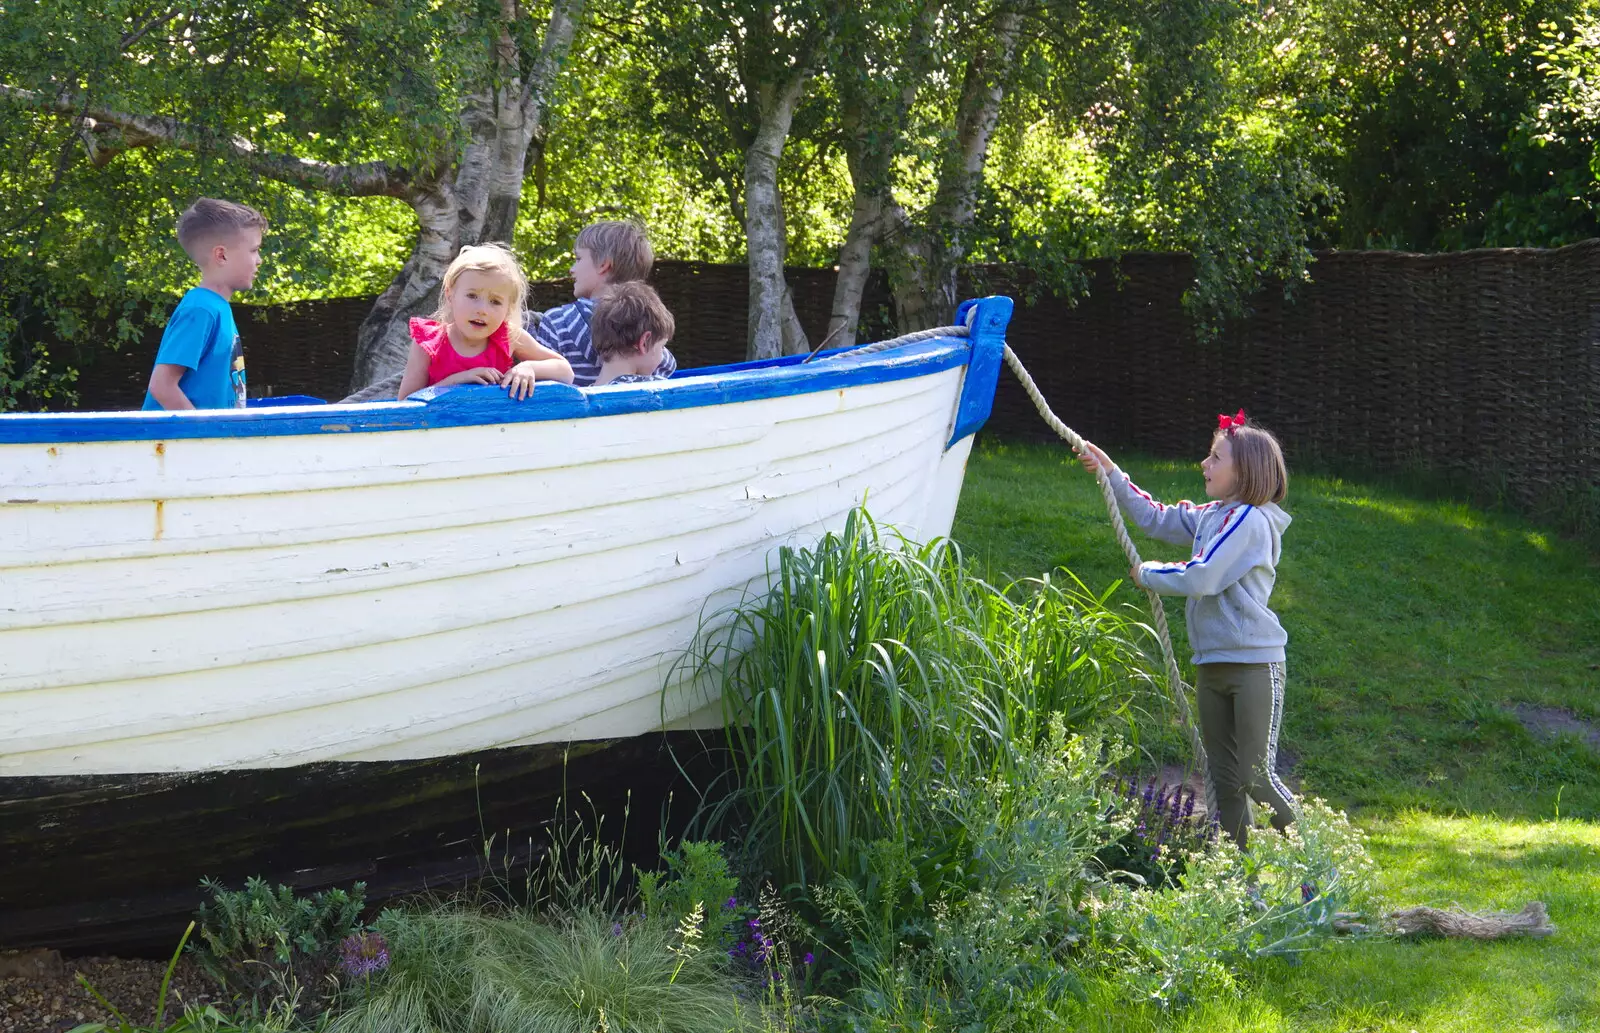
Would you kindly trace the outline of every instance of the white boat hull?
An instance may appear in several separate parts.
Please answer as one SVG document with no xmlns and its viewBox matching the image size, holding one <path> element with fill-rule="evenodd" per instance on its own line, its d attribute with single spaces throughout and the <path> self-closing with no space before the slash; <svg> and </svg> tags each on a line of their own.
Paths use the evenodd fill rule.
<svg viewBox="0 0 1600 1033">
<path fill-rule="evenodd" d="M 923 536 L 947 534 L 971 437 L 944 449 L 963 375 L 959 367 L 930 377 L 778 399 L 583 420 L 252 441 L 246 466 L 235 438 L 0 447 L 0 466 L 13 475 L 6 493 L 36 501 L 0 505 L 0 774 L 116 773 L 277 766 L 323 760 L 409 759 L 533 742 L 635 735 L 683 719 L 707 702 L 687 695 L 661 700 L 666 668 L 690 642 L 703 611 L 761 576 L 773 548 L 837 526 L 864 499 L 879 519 Z"/>
<path fill-rule="evenodd" d="M 977 302 L 970 339 L 955 337 L 798 365 L 701 371 L 661 384 L 588 390 L 543 384 L 522 404 L 489 387 L 426 393 L 420 401 L 191 414 L 78 414 L 0 417 L 0 946 L 106 942 L 95 929 L 132 930 L 190 907 L 197 877 L 296 871 L 314 884 L 442 856 L 460 867 L 473 809 L 496 823 L 564 783 L 563 744 L 613 742 L 722 724 L 714 686 L 667 678 L 705 619 L 764 583 L 776 550 L 838 528 L 856 505 L 917 539 L 948 534 L 973 436 L 992 400 L 1010 301 Z M 662 788 L 663 757 L 628 747 L 648 783 L 616 784 L 620 792 Z M 597 759 L 578 774 L 598 787 L 615 768 Z"/>
</svg>

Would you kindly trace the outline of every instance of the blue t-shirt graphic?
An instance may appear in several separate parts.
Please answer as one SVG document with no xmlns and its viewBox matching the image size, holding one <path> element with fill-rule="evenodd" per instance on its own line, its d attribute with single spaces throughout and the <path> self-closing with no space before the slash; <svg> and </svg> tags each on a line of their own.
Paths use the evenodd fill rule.
<svg viewBox="0 0 1600 1033">
<path fill-rule="evenodd" d="M 196 287 L 187 292 L 169 318 L 154 363 L 183 366 L 187 370 L 180 379 L 179 387 L 197 409 L 222 409 L 244 407 L 246 399 L 246 384 L 243 352 L 229 302 L 214 291 L 203 287 Z M 162 410 L 161 404 L 147 392 L 142 408 L 146 410 Z"/>
</svg>

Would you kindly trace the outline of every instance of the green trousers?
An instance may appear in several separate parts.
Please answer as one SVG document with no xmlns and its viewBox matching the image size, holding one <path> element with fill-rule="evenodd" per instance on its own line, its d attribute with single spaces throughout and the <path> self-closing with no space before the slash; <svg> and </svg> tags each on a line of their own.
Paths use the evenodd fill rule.
<svg viewBox="0 0 1600 1033">
<path fill-rule="evenodd" d="M 1280 663 L 1214 663 L 1197 665 L 1196 687 L 1200 723 L 1216 813 L 1221 829 L 1244 849 L 1252 823 L 1250 800 L 1268 804 L 1273 809 L 1272 826 L 1282 832 L 1297 817 L 1294 798 L 1275 773 L 1276 758 L 1283 711 L 1284 665 Z"/>
</svg>

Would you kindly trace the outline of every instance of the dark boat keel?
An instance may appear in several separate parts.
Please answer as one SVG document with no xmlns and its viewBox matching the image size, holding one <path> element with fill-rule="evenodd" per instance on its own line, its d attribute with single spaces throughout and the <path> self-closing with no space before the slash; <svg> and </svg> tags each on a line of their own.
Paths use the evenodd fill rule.
<svg viewBox="0 0 1600 1033">
<path fill-rule="evenodd" d="M 207 773 L 0 778 L 0 950 L 48 946 L 80 954 L 89 950 L 158 954 L 170 952 L 202 897 L 202 876 L 236 886 L 253 874 L 306 891 L 365 880 L 370 902 L 427 889 L 449 889 L 485 873 L 486 867 L 524 864 L 565 794 L 577 816 L 604 815 L 606 838 L 622 838 L 624 853 L 646 864 L 654 858 L 663 824 L 680 825 L 717 769 L 721 736 L 680 732 L 607 742 L 535 745 L 417 761 L 334 763 Z"/>
</svg>

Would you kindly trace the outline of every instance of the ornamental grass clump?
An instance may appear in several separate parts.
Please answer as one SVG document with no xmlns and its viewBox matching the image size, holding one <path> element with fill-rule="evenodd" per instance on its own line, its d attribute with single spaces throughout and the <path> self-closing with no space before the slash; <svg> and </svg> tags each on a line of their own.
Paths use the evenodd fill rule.
<svg viewBox="0 0 1600 1033">
<path fill-rule="evenodd" d="M 409 908 L 384 911 L 375 925 L 385 939 L 391 960 L 386 970 L 352 987 L 328 1028 L 331 1033 L 577 1033 L 738 1033 L 762 1029 L 761 1006 L 748 998 L 746 984 L 729 971 L 725 954 L 706 947 L 703 924 L 631 916 L 620 919 L 603 910 L 544 917 L 517 910 L 493 911 L 457 904 L 428 909 Z"/>
<path fill-rule="evenodd" d="M 742 816 L 779 885 L 808 889 L 835 872 L 864 872 L 868 845 L 886 837 L 908 837 L 931 854 L 960 847 L 935 804 L 941 792 L 1016 778 L 1022 756 L 1043 738 L 1052 714 L 1073 730 L 1121 721 L 1131 733 L 1136 709 L 1154 696 L 1144 627 L 1072 578 L 1042 577 L 997 589 L 972 573 L 954 543 L 941 539 L 921 546 L 879 526 L 857 509 L 840 532 L 823 536 L 811 549 L 782 548 L 767 593 L 708 620 L 685 672 L 720 685 L 737 781 L 708 817 Z"/>
</svg>

